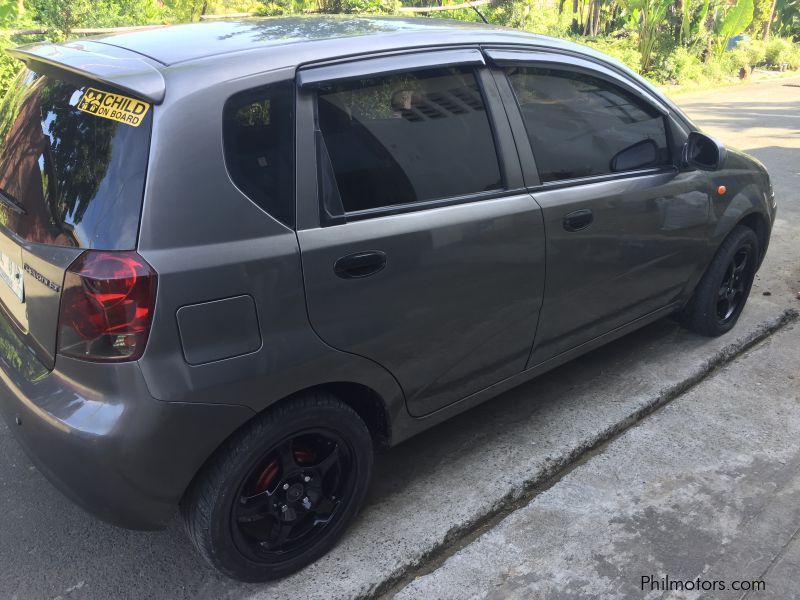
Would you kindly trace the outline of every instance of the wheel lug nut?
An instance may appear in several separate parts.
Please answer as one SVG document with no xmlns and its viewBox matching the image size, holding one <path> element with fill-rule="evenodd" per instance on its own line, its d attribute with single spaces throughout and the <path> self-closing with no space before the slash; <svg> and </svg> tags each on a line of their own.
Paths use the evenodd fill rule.
<svg viewBox="0 0 800 600">
<path fill-rule="evenodd" d="M 303 477 L 304 482 L 308 483 L 311 479 L 311 477 L 307 475 Z"/>
</svg>

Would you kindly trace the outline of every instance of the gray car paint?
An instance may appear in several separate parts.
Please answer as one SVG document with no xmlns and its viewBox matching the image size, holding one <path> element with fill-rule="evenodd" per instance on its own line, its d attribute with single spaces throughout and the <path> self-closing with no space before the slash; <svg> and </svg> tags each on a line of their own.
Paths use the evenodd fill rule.
<svg viewBox="0 0 800 600">
<path fill-rule="evenodd" d="M 225 438 L 259 412 L 295 393 L 320 385 L 359 393 L 355 406 L 383 442 L 394 444 L 571 358 L 671 312 L 685 302 L 721 240 L 741 219 L 759 218 L 765 245 L 774 217 L 765 170 L 747 157 L 731 151 L 722 169 L 709 174 L 678 169 L 552 189 L 538 183 L 533 156 L 500 71 L 487 67 L 480 73 L 496 125 L 507 191 L 489 198 L 326 227 L 320 221 L 310 98 L 298 92 L 297 149 L 297 232 L 284 227 L 247 198 L 230 180 L 223 160 L 221 115 L 225 101 L 236 92 L 295 77 L 298 68 L 340 64 L 359 58 L 416 53 L 431 49 L 490 47 L 556 53 L 565 61 L 590 62 L 669 113 L 678 146 L 692 126 L 674 106 L 638 76 L 601 54 L 575 44 L 513 31 L 433 20 L 324 18 L 251 21 L 193 25 L 94 39 L 118 60 L 121 52 L 157 68 L 164 82 L 163 98 L 147 83 L 128 78 L 127 89 L 156 101 L 147 181 L 137 250 L 158 272 L 157 304 L 146 352 L 137 363 L 102 365 L 57 356 L 53 370 L 32 383 L 6 361 L 0 370 L 2 411 L 45 472 L 82 505 L 103 518 L 130 527 L 148 528 L 162 525 L 201 465 Z M 177 312 L 246 296 L 253 298 L 262 344 L 239 355 L 188 363 L 181 341 Z M 581 265 L 567 235 L 549 233 L 565 212 L 601 197 L 616 200 L 586 234 L 597 248 L 616 243 L 612 222 L 638 201 L 645 204 L 642 225 L 632 246 L 650 248 L 651 240 L 674 258 L 661 262 L 652 248 L 653 272 L 633 250 L 615 255 L 626 262 Z M 600 267 L 610 277 L 642 272 L 655 297 L 643 304 L 620 298 L 621 305 L 600 307 L 570 337 L 569 315 L 560 314 L 544 279 L 545 244 L 565 247 L 567 254 L 547 275 L 552 292 L 576 296 L 591 292 L 592 270 Z M 380 304 L 412 314 L 414 308 L 449 310 L 455 291 L 434 288 L 415 306 L 388 278 L 411 286 L 426 275 L 414 264 L 438 256 L 450 262 L 449 282 L 467 303 L 457 316 L 460 330 L 410 331 L 394 337 L 384 327 L 399 315 L 381 315 Z M 343 283 L 331 278 L 334 258 L 381 241 L 390 265 L 362 289 L 373 305 L 367 319 L 357 320 Z M 418 346 L 436 352 L 434 337 L 443 342 L 430 373 L 415 373 L 422 355 L 401 365 L 390 353 L 400 338 L 411 353 L 412 333 L 425 336 Z M 497 298 L 480 290 L 491 267 L 476 260 L 457 263 L 490 243 L 494 262 L 518 261 L 497 277 Z M 478 313 L 477 330 L 502 342 L 491 352 L 483 352 L 469 328 L 469 311 Z M 205 328 L 202 345 L 231 324 L 208 313 L 193 326 Z M 437 254 L 425 241 L 448 231 L 460 231 L 464 241 L 451 241 Z M 702 226 L 697 220 L 698 193 L 710 210 Z M 109 72 L 100 55 L 96 67 L 81 62 L 82 71 Z M 580 281 L 577 289 L 561 279 L 566 268 Z M 69 262 L 65 253 L 51 273 L 58 276 Z M 725 198 L 711 198 L 719 183 L 730 190 Z M 543 311 L 537 344 L 533 344 L 540 305 Z M 477 292 L 463 298 L 470 279 Z M 691 250 L 678 242 L 688 231 Z M 644 284 L 630 288 L 643 299 Z M 44 313 L 28 312 L 32 321 Z"/>
<path fill-rule="evenodd" d="M 402 387 L 410 413 L 420 417 L 521 371 L 527 361 L 537 324 L 544 286 L 545 248 L 541 210 L 527 193 L 489 200 L 355 222 L 299 232 L 310 322 L 319 336 L 335 348 L 373 359 L 393 374 Z M 387 267 L 375 276 L 354 280 L 338 278 L 330 267 L 336 258 L 374 247 L 387 254 Z"/>
<path fill-rule="evenodd" d="M 711 226 L 711 196 L 707 189 L 707 174 L 669 172 L 646 174 L 621 180 L 585 184 L 535 192 L 534 197 L 542 207 L 547 231 L 548 266 L 546 287 L 547 293 L 530 365 L 537 364 L 682 298 L 686 293 L 686 284 L 709 259 L 707 241 Z M 566 231 L 562 225 L 566 214 L 583 209 L 593 210 L 594 222 L 585 230 L 576 232 Z"/>
<path fill-rule="evenodd" d="M 164 527 L 173 514 L 177 502 L 199 466 L 224 440 L 230 433 L 255 415 L 252 411 L 241 406 L 158 402 L 149 396 L 141 371 L 136 363 L 110 364 L 92 363 L 59 356 L 56 368 L 50 373 L 37 371 L 35 367 L 16 369 L 11 366 L 3 345 L 3 367 L 0 371 L 0 411 L 21 444 L 42 473 L 68 497 L 94 515 L 120 526 L 137 529 L 155 529 Z M 14 355 L 30 365 L 36 365 L 37 359 L 22 348 Z"/>
<path fill-rule="evenodd" d="M 4 308 L 18 324 L 19 332 L 26 345 L 36 353 L 37 358 L 49 369 L 54 368 L 56 347 L 57 323 L 64 273 L 68 266 L 81 254 L 81 250 L 75 248 L 57 247 L 27 242 L 0 226 L 0 251 L 9 256 L 15 256 L 24 269 L 22 274 L 25 293 L 25 302 L 21 303 L 3 291 L 2 304 Z"/>
<path fill-rule="evenodd" d="M 493 79 L 485 74 L 479 79 L 488 106 L 494 107 L 492 124 L 506 189 L 481 199 L 465 200 L 456 204 L 435 202 L 427 209 L 397 215 L 377 210 L 375 218 L 298 231 L 309 318 L 318 335 L 335 348 L 372 359 L 392 373 L 403 390 L 410 415 L 423 416 L 521 371 L 527 362 L 543 296 L 545 268 L 545 239 L 540 206 L 523 189 L 523 182 L 513 137 Z M 354 280 L 338 278 L 330 267 L 339 257 L 366 250 L 378 250 L 387 254 L 387 268 L 373 277 Z M 386 57 L 378 61 L 360 60 L 346 75 L 392 72 L 406 65 L 408 69 L 454 64 L 449 52 L 429 52 L 423 62 L 415 55 Z M 313 145 L 313 92 L 301 92 L 298 140 Z M 301 70 L 300 81 L 325 81 L 333 67 Z M 314 204 L 318 193 L 313 185 L 301 190 L 300 205 Z M 475 64 L 471 54 L 461 51 L 467 64 Z M 298 169 L 314 168 L 314 164 L 299 162 Z"/>
<path fill-rule="evenodd" d="M 156 66 L 161 64 L 146 57 L 128 52 L 114 46 L 88 41 L 75 41 L 59 45 L 44 43 L 36 43 L 7 51 L 10 55 L 25 61 L 32 59 L 78 75 L 87 76 L 93 80 L 111 85 L 155 103 L 159 103 L 163 100 L 165 92 L 165 84 L 163 76 Z"/>
</svg>

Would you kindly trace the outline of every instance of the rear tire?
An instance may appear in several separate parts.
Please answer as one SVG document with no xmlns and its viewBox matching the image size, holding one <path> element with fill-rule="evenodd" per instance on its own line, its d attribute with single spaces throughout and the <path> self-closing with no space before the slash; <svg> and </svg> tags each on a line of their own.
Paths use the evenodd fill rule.
<svg viewBox="0 0 800 600">
<path fill-rule="evenodd" d="M 319 558 L 334 546 L 363 504 L 371 477 L 373 458 L 371 438 L 366 425 L 351 408 L 327 392 L 316 392 L 295 399 L 263 414 L 238 432 L 215 453 L 194 480 L 181 504 L 181 512 L 190 539 L 207 562 L 225 575 L 242 581 L 257 582 L 283 577 L 298 570 Z"/>
<path fill-rule="evenodd" d="M 724 240 L 696 289 L 690 301 L 681 314 L 681 322 L 689 329 L 699 334 L 712 337 L 721 335 L 731 330 L 737 322 L 749 295 L 758 265 L 760 251 L 758 237 L 752 229 L 739 224 Z"/>
</svg>

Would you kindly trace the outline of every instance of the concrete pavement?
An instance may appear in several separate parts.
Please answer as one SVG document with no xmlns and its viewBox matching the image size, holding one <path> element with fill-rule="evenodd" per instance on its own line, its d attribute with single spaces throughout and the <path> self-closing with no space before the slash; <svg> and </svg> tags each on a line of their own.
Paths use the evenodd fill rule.
<svg viewBox="0 0 800 600">
<path fill-rule="evenodd" d="M 721 598 L 800 598 L 800 362 L 800 326 L 792 326 L 753 349 L 595 453 L 535 499 L 450 558 L 436 571 L 411 583 L 395 596 L 398 600 L 421 598 L 451 599 L 506 598 L 588 599 Z"/>
<path fill-rule="evenodd" d="M 658 406 L 674 398 L 754 342 L 765 337 L 786 320 L 787 310 L 800 306 L 793 293 L 800 284 L 800 266 L 797 261 L 800 226 L 798 149 L 800 145 L 796 115 L 800 113 L 800 88 L 786 87 L 786 81 L 715 91 L 683 101 L 690 113 L 726 142 L 752 152 L 770 167 L 781 206 L 772 245 L 750 302 L 735 332 L 712 341 L 689 334 L 670 321 L 662 321 L 586 356 L 436 428 L 378 458 L 370 503 L 342 543 L 331 553 L 301 573 L 275 584 L 254 586 L 233 583 L 206 569 L 194 554 L 176 519 L 164 533 L 124 532 L 91 519 L 59 495 L 31 466 L 6 428 L 0 425 L 0 594 L 0 598 L 343 598 L 375 595 L 453 551 L 453 544 L 506 510 L 517 508 L 536 492 L 538 486 Z"/>
</svg>

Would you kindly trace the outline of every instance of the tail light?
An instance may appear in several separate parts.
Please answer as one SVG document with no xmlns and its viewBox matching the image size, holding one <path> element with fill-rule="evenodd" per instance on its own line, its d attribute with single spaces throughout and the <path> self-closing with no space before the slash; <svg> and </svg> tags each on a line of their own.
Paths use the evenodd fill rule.
<svg viewBox="0 0 800 600">
<path fill-rule="evenodd" d="M 59 319 L 58 352 L 63 355 L 95 361 L 128 361 L 140 358 L 144 350 L 150 328 L 155 301 L 157 276 L 151 266 L 135 252 L 116 252 L 86 251 L 70 266 L 65 276 Z"/>
</svg>

